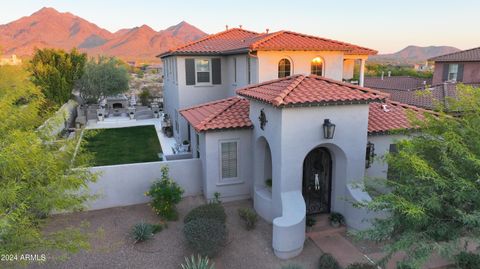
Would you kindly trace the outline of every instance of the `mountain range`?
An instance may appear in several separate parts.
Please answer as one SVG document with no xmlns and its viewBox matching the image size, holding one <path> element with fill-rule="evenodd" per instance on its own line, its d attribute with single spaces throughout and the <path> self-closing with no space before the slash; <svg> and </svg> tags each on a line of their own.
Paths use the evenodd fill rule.
<svg viewBox="0 0 480 269">
<path fill-rule="evenodd" d="M 206 33 L 184 21 L 179 23 L 164 30 L 156 31 L 146 25 L 129 29 L 122 29 L 113 33 L 96 25 L 84 19 L 67 12 L 62 13 L 52 8 L 42 8 L 33 14 L 0 26 L 0 46 L 3 54 L 8 55 L 14 54 L 21 57 L 30 56 L 36 48 L 42 48 L 51 47 L 69 50 L 74 47 L 93 56 L 100 54 L 114 56 L 130 61 L 159 62 L 155 56 L 164 51 L 197 39 L 203 37 Z"/>
<path fill-rule="evenodd" d="M 438 56 L 455 52 L 460 51 L 460 49 L 454 47 L 448 46 L 431 46 L 423 47 L 411 45 L 395 53 L 385 54 L 381 54 L 369 57 L 368 61 L 371 62 L 381 63 L 402 64 L 407 64 L 424 63 L 427 59 Z"/>
</svg>

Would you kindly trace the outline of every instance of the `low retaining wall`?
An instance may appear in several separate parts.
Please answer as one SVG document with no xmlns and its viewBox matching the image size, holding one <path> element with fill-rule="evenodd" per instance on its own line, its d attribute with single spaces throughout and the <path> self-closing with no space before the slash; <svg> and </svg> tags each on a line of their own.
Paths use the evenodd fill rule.
<svg viewBox="0 0 480 269">
<path fill-rule="evenodd" d="M 156 162 L 103 166 L 95 167 L 91 168 L 92 172 L 101 172 L 97 182 L 89 184 L 89 190 L 91 194 L 98 195 L 98 198 L 88 203 L 87 208 L 89 210 L 131 205 L 149 202 L 149 198 L 145 196 L 145 192 L 147 192 L 153 181 L 159 179 L 161 174 L 160 170 L 162 166 L 168 165 L 170 177 L 182 187 L 185 191 L 183 196 L 191 196 L 200 194 L 202 192 L 201 163 L 200 159 L 190 159 L 186 160 L 179 160 Z"/>
</svg>

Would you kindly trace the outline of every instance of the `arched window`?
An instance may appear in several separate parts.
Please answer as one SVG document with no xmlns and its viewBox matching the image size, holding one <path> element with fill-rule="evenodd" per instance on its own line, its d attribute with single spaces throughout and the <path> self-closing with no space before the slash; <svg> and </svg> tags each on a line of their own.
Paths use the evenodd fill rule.
<svg viewBox="0 0 480 269">
<path fill-rule="evenodd" d="M 318 76 L 322 76 L 323 74 L 323 59 L 319 57 L 315 57 L 317 58 L 312 59 L 311 64 L 311 74 L 318 75 Z"/>
<path fill-rule="evenodd" d="M 290 60 L 284 58 L 280 60 L 278 66 L 278 78 L 281 78 L 286 77 L 291 75 L 291 65 Z"/>
</svg>

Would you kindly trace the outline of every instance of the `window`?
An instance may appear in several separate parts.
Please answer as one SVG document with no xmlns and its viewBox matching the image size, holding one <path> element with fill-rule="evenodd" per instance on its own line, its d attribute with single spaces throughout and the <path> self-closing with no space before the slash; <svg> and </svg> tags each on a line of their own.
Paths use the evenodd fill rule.
<svg viewBox="0 0 480 269">
<path fill-rule="evenodd" d="M 322 76 L 323 74 L 323 62 L 322 58 L 318 57 L 317 57 L 313 59 L 311 63 L 311 74 L 318 75 L 318 76 Z"/>
<path fill-rule="evenodd" d="M 290 60 L 289 60 L 285 58 L 279 61 L 278 68 L 278 78 L 281 78 L 286 77 L 291 75 L 291 65 Z"/>
<path fill-rule="evenodd" d="M 448 67 L 448 80 L 452 80 L 455 81 L 457 80 L 458 70 L 458 64 L 449 64 Z"/>
<path fill-rule="evenodd" d="M 236 57 L 233 58 L 234 72 L 234 81 L 236 84 L 237 80 L 237 61 Z"/>
<path fill-rule="evenodd" d="M 247 62 L 247 73 L 248 79 L 247 77 L 248 83 L 249 84 L 251 84 L 251 64 L 250 57 L 247 56 L 246 60 Z"/>
<path fill-rule="evenodd" d="M 208 59 L 196 59 L 195 61 L 196 81 L 198 83 L 210 83 L 210 79 L 211 69 L 210 60 Z"/>
<path fill-rule="evenodd" d="M 237 178 L 237 163 L 238 165 L 237 158 L 237 142 L 235 141 L 231 141 L 227 142 L 222 142 L 221 145 L 221 179 Z"/>
<path fill-rule="evenodd" d="M 200 158 L 200 147 L 199 143 L 200 143 L 199 135 L 200 134 L 196 133 L 196 154 L 197 158 Z"/>
</svg>

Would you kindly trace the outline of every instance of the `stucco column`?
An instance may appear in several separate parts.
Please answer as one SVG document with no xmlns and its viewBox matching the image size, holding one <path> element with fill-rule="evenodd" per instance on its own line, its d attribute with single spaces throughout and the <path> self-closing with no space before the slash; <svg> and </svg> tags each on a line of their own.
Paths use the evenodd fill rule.
<svg viewBox="0 0 480 269">
<path fill-rule="evenodd" d="M 365 59 L 361 59 L 360 67 L 359 82 L 360 86 L 364 87 L 364 80 L 365 64 Z"/>
</svg>

